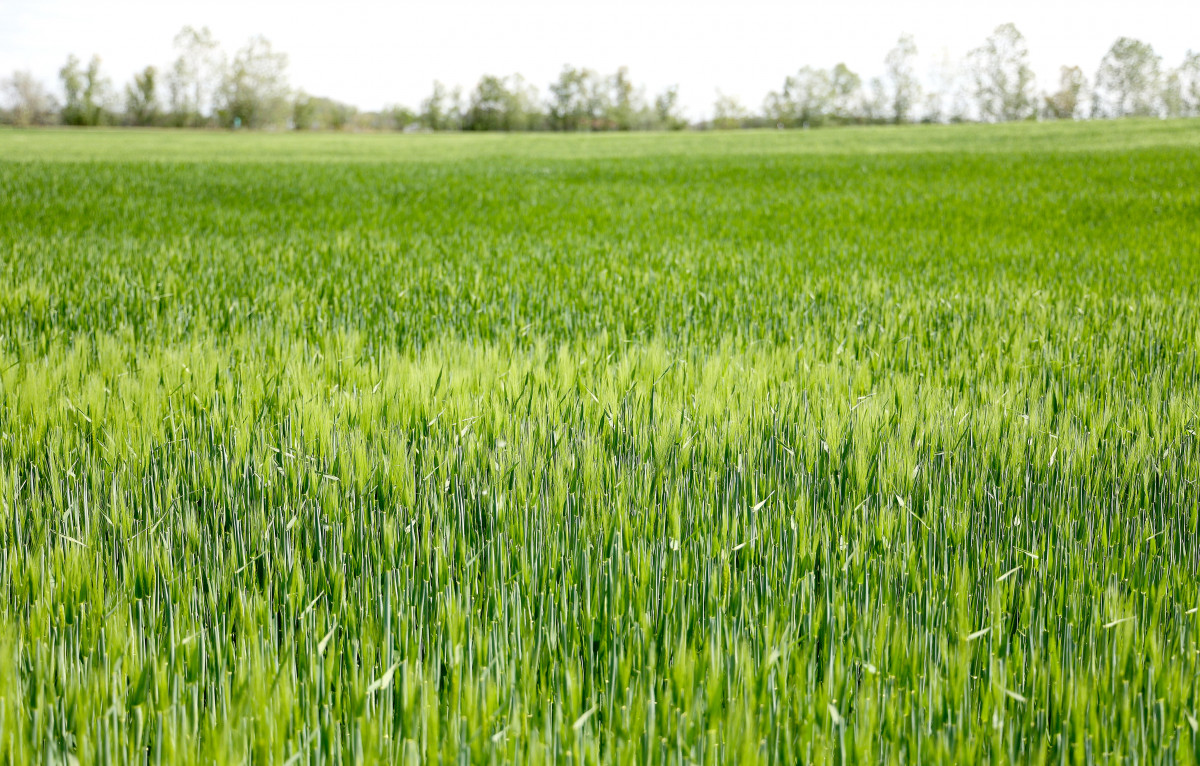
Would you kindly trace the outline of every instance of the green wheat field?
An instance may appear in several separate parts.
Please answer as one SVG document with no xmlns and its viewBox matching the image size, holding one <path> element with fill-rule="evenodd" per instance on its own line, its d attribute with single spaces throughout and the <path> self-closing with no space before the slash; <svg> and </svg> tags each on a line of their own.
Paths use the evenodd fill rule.
<svg viewBox="0 0 1200 766">
<path fill-rule="evenodd" d="M 0 132 L 0 764 L 501 764 L 1192 763 L 1200 752 L 1200 120 L 637 135 L 317 135 L 44 130 Z"/>
</svg>

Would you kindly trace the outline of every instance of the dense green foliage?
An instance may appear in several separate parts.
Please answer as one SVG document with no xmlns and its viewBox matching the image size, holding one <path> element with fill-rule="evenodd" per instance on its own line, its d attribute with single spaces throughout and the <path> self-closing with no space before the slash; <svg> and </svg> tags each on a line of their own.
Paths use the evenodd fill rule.
<svg viewBox="0 0 1200 766">
<path fill-rule="evenodd" d="M 183 763 L 495 762 L 748 763 L 1193 761 L 1200 714 L 1197 359 L 1200 334 L 1200 123 L 1129 123 L 605 137 L 339 136 L 28 132 L 0 136 L 0 762 Z"/>
</svg>

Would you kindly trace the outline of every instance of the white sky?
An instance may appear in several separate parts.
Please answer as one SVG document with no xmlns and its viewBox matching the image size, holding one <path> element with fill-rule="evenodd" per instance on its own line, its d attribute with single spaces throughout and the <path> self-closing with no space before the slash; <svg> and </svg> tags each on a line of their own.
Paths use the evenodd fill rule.
<svg viewBox="0 0 1200 766">
<path fill-rule="evenodd" d="M 172 38 L 183 25 L 208 26 L 229 53 L 260 32 L 289 56 L 291 84 L 372 110 L 392 102 L 417 107 L 435 79 L 469 89 L 482 73 L 521 73 L 543 93 L 565 63 L 610 73 L 623 63 L 650 95 L 675 82 L 691 118 L 707 116 L 718 89 L 757 111 L 766 92 L 779 87 L 784 77 L 804 64 L 826 67 L 843 60 L 866 79 L 882 72 L 882 59 L 903 31 L 914 35 L 921 56 L 917 71 L 924 77 L 944 56 L 959 57 L 980 43 L 995 26 L 1012 20 L 1026 36 L 1040 88 L 1051 89 L 1061 64 L 1079 64 L 1091 78 L 1102 55 L 1118 36 L 1127 35 L 1149 41 L 1172 67 L 1189 49 L 1200 49 L 1200 0 L 925 0 L 849 0 L 817 3 L 810 0 L 690 0 L 601 0 L 592 3 L 567 0 L 367 0 L 264 2 L 260 0 L 0 0 L 0 76 L 26 68 L 57 90 L 57 70 L 72 52 L 85 61 L 95 52 L 101 55 L 105 72 L 119 88 L 147 63 L 165 68 L 173 58 Z"/>
</svg>

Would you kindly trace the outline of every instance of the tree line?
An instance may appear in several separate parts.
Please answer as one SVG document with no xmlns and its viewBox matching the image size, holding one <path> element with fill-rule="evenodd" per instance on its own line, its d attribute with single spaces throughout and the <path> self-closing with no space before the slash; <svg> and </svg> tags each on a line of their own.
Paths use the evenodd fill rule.
<svg viewBox="0 0 1200 766">
<path fill-rule="evenodd" d="M 283 129 L 483 131 L 595 131 L 676 130 L 688 127 L 674 86 L 648 97 L 624 67 L 609 75 L 567 65 L 543 95 L 520 75 L 484 75 L 468 93 L 437 82 L 417 110 L 395 105 L 373 113 L 290 87 L 287 56 L 259 35 L 228 56 L 208 29 L 188 26 L 174 38 L 175 60 L 164 70 L 148 65 L 119 91 L 101 70 L 101 59 L 95 55 L 85 64 L 72 55 L 59 71 L 62 102 L 28 72 L 17 71 L 0 83 L 0 122 L 18 125 L 106 125 Z M 768 93 L 758 111 L 747 108 L 735 98 L 718 93 L 710 117 L 690 127 L 719 129 L 925 122 L 995 122 L 1035 119 L 1107 119 L 1131 116 L 1200 117 L 1200 53 L 1189 51 L 1177 67 L 1168 68 L 1149 43 L 1124 36 L 1113 42 L 1090 79 L 1080 66 L 1062 66 L 1056 84 L 1041 90 L 1030 64 L 1026 40 L 1014 24 L 1003 24 L 961 61 L 942 60 L 923 78 L 917 74 L 917 46 L 911 36 L 903 35 L 883 59 L 883 73 L 865 80 L 842 62 L 829 69 L 805 66 L 785 78 L 780 88 Z"/>
</svg>

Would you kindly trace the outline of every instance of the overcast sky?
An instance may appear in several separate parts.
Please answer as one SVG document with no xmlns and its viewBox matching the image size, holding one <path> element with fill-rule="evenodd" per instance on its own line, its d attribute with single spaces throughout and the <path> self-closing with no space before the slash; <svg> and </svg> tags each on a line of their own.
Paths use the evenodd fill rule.
<svg viewBox="0 0 1200 766">
<path fill-rule="evenodd" d="M 765 94 L 802 65 L 830 66 L 842 60 L 866 78 L 881 73 L 883 57 L 903 31 L 914 35 L 920 54 L 918 73 L 924 77 L 938 60 L 963 56 L 999 24 L 1014 21 L 1027 38 L 1040 88 L 1055 84 L 1060 64 L 1080 64 L 1091 79 L 1102 55 L 1119 35 L 1135 36 L 1151 43 L 1172 67 L 1191 49 L 1200 50 L 1200 0 L 1010 0 L 1006 2 L 951 0 L 736 1 L 605 0 L 584 3 L 565 0 L 391 0 L 261 2 L 253 0 L 169 1 L 165 0 L 0 0 L 0 77 L 24 68 L 58 89 L 56 72 L 71 52 L 86 60 L 94 53 L 101 55 L 105 72 L 119 86 L 148 63 L 165 68 L 173 58 L 172 38 L 183 25 L 208 26 L 228 52 L 237 49 L 253 34 L 262 34 L 289 56 L 291 84 L 372 110 L 393 102 L 417 107 L 435 79 L 469 88 L 482 73 L 521 73 L 543 92 L 566 63 L 609 73 L 624 64 L 650 94 L 676 82 L 690 117 L 706 117 L 718 90 L 757 110 Z"/>
</svg>

